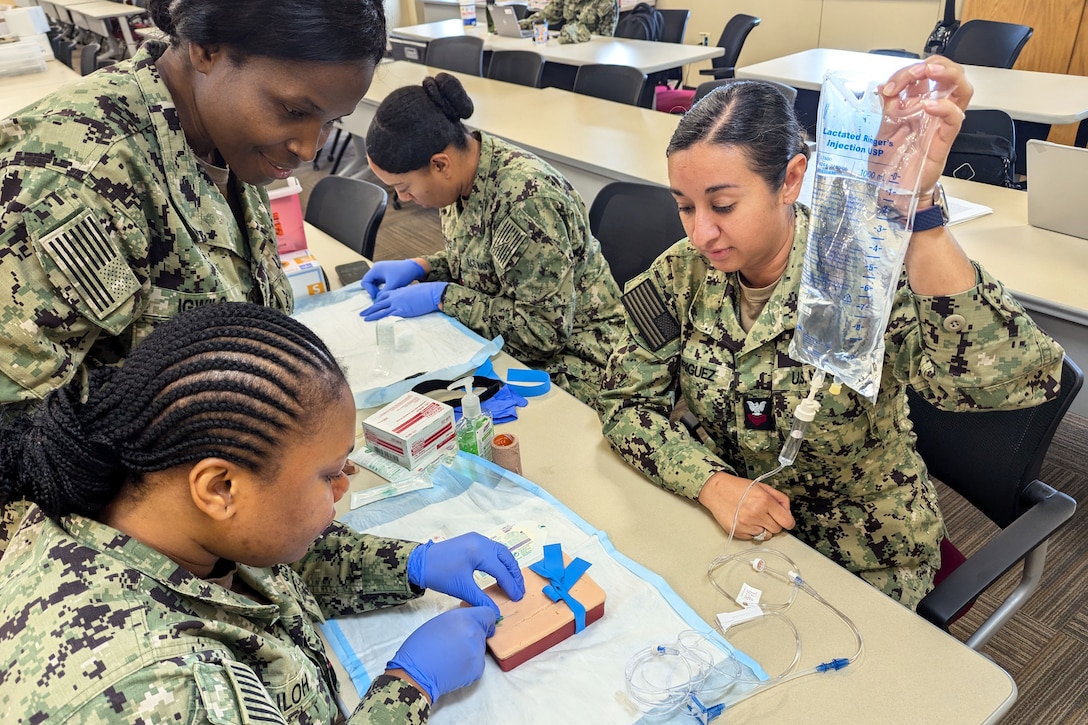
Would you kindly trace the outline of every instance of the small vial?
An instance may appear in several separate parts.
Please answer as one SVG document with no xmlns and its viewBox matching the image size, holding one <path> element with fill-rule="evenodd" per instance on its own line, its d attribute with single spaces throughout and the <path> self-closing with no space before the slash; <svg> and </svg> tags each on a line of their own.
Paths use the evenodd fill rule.
<svg viewBox="0 0 1088 725">
<path fill-rule="evenodd" d="M 386 353 L 395 351 L 395 321 L 384 317 L 376 322 L 376 340 L 379 353 Z"/>
<path fill-rule="evenodd" d="M 396 321 L 384 318 L 377 321 L 375 327 L 376 334 L 377 352 L 374 371 L 380 375 L 390 375 L 391 359 L 395 351 L 395 336 L 394 327 Z"/>
</svg>

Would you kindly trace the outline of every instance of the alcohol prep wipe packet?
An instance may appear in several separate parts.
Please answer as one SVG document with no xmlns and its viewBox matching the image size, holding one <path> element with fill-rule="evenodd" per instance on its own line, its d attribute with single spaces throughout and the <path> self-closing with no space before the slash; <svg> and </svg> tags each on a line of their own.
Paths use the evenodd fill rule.
<svg viewBox="0 0 1088 725">
<path fill-rule="evenodd" d="M 922 101 L 939 97 L 928 78 L 910 85 L 896 97 L 888 100 L 879 92 L 884 82 L 831 72 L 825 78 L 821 95 L 817 132 L 815 190 L 799 298 L 797 330 L 790 345 L 791 358 L 816 366 L 874 403 L 879 389 L 884 351 L 884 335 L 910 237 L 922 165 L 938 122 L 924 111 Z"/>
</svg>

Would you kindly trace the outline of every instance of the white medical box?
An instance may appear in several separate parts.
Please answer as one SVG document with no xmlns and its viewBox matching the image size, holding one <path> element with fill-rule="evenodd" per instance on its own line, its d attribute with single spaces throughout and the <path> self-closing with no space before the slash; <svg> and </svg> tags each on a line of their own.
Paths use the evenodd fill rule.
<svg viewBox="0 0 1088 725">
<path fill-rule="evenodd" d="M 439 450 L 450 448 L 456 445 L 454 413 L 451 406 L 415 392 L 408 392 L 386 405 L 363 421 L 364 434 L 369 448 L 380 455 L 401 465 L 408 469 L 412 469 Z"/>
<path fill-rule="evenodd" d="M 280 255 L 281 266 L 288 279 L 295 297 L 297 298 L 324 293 L 328 288 L 327 281 L 323 270 L 317 260 L 305 250 Z"/>
</svg>

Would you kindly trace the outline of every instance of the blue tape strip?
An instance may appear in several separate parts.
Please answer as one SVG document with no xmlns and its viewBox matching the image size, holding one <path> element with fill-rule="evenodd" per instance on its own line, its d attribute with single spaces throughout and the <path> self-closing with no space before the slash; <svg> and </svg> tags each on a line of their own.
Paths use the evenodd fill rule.
<svg viewBox="0 0 1088 725">
<path fill-rule="evenodd" d="M 508 369 L 505 381 L 494 369 L 493 362 L 489 358 L 476 370 L 474 374 L 495 379 L 502 380 L 514 391 L 526 398 L 539 396 L 549 392 L 551 385 L 550 375 L 546 371 L 529 369 L 515 368 Z"/>
<path fill-rule="evenodd" d="M 581 632 L 585 627 L 586 611 L 584 605 L 571 595 L 570 590 L 590 566 L 590 563 L 580 558 L 574 558 L 569 566 L 564 566 L 561 544 L 548 544 L 543 549 L 543 559 L 528 568 L 548 580 L 550 584 L 545 586 L 542 591 L 554 602 L 564 601 L 574 614 L 575 622 L 575 633 Z"/>
</svg>

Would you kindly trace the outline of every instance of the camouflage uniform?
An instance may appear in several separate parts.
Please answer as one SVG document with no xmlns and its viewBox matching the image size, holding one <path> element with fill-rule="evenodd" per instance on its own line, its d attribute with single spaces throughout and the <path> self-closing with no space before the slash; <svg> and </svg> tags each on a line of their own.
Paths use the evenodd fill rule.
<svg viewBox="0 0 1088 725">
<path fill-rule="evenodd" d="M 543 18 L 553 25 L 561 21 L 582 23 L 592 34 L 604 36 L 613 36 L 619 17 L 619 0 L 550 0 L 545 8 L 532 14 L 522 22 L 528 25 L 536 18 Z"/>
<path fill-rule="evenodd" d="M 442 310 L 485 337 L 504 336 L 507 351 L 525 364 L 549 370 L 555 382 L 587 404 L 595 405 L 604 368 L 624 328 L 618 288 L 589 226 L 588 214 L 578 194 L 558 172 L 536 156 L 482 132 L 480 160 L 469 198 L 440 210 L 445 251 L 426 257 L 432 269 L 427 281 L 452 281 L 443 296 Z"/>
<path fill-rule="evenodd" d="M 944 529 L 934 489 L 915 447 L 903 386 L 909 383 L 936 406 L 949 410 L 1021 407 L 1039 403 L 1056 392 L 1063 355 L 1061 348 L 1037 328 L 1002 285 L 977 266 L 978 285 L 953 296 L 927 297 L 913 294 L 902 275 L 885 337 L 886 348 L 880 391 L 875 406 L 845 387 L 835 396 L 824 387 L 818 398 L 822 408 L 808 431 L 795 465 L 766 481 L 790 497 L 795 536 L 911 608 L 931 589 Z M 694 500 L 711 474 L 722 471 L 751 479 L 774 468 L 798 402 L 807 394 L 814 369 L 790 360 L 788 350 L 797 319 L 797 299 L 808 230 L 808 210 L 797 204 L 796 235 L 786 271 L 754 326 L 745 334 L 735 310 L 738 293 L 737 275 L 715 271 L 685 239 L 657 258 L 650 270 L 629 283 L 623 300 L 638 312 L 629 315 L 629 336 L 612 357 L 601 394 L 604 431 L 616 450 L 660 486 Z M 712 440 L 705 447 L 668 419 L 676 385 Z"/>
<path fill-rule="evenodd" d="M 117 363 L 158 324 L 193 306 L 218 301 L 253 301 L 290 312 L 294 300 L 279 263 L 265 189 L 230 179 L 238 207 L 237 215 L 203 169 L 185 139 L 177 112 L 154 64 L 167 45 L 149 41 L 130 60 L 68 86 L 0 122 L 0 274 L 13 294 L 0 301 L 0 421 L 56 388 L 81 378 L 85 366 Z M 0 554 L 27 506 L 13 503 L 0 514 Z"/>
<path fill-rule="evenodd" d="M 410 600 L 421 593 L 408 583 L 406 566 L 415 543 L 358 534 L 335 522 L 297 565 L 260 568 L 237 566 L 233 589 L 247 589 L 249 596 L 196 577 L 165 556 L 106 525 L 75 515 L 53 521 L 34 506 L 0 564 L 0 722 L 37 722 L 330 723 L 343 721 L 336 703 L 338 684 L 314 625 L 328 616 L 360 613 Z M 430 709 L 421 693 L 404 681 L 383 675 L 376 680 L 348 722 L 355 723 L 422 723 Z"/>
</svg>

